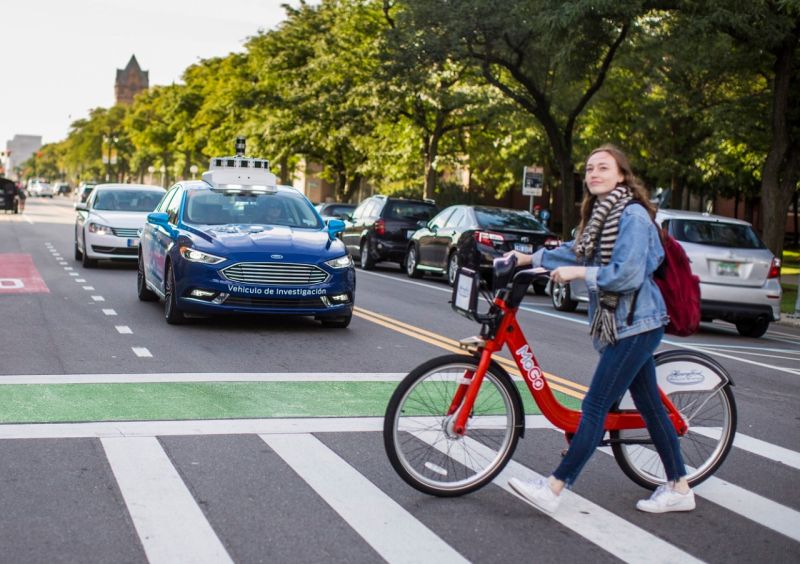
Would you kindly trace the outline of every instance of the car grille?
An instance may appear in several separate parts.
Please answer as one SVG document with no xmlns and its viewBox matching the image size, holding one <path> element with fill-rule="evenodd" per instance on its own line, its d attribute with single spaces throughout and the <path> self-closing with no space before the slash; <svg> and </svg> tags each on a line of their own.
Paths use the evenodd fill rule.
<svg viewBox="0 0 800 564">
<path fill-rule="evenodd" d="M 139 236 L 138 228 L 118 228 L 112 227 L 112 231 L 114 235 L 119 237 L 134 238 L 138 238 Z"/>
<path fill-rule="evenodd" d="M 138 256 L 138 247 L 127 248 L 109 247 L 92 245 L 93 252 L 98 253 L 115 255 L 122 256 Z"/>
<path fill-rule="evenodd" d="M 253 284 L 284 285 L 309 285 L 323 283 L 328 279 L 328 273 L 314 265 L 300 264 L 266 263 L 237 263 L 222 270 L 222 274 L 231 281 Z"/>
<path fill-rule="evenodd" d="M 229 306 L 257 307 L 270 308 L 301 309 L 320 309 L 326 307 L 320 298 L 309 298 L 293 300 L 289 299 L 261 298 L 241 297 L 229 296 L 222 304 Z"/>
</svg>

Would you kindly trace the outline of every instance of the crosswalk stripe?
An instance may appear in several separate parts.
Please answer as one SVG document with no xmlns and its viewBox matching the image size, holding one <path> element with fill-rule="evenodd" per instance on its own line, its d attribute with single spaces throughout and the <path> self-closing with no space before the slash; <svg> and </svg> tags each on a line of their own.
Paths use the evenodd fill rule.
<svg viewBox="0 0 800 564">
<path fill-rule="evenodd" d="M 722 479 L 712 476 L 694 488 L 695 495 L 706 499 L 722 507 L 754 522 L 784 535 L 796 541 L 800 541 L 800 512 Z M 607 447 L 597 449 L 606 454 L 613 456 L 611 449 Z M 687 471 L 694 471 L 691 467 L 687 466 Z"/>
<path fill-rule="evenodd" d="M 233 562 L 178 473 L 161 447 L 157 439 L 149 437 L 105 438 L 100 440 L 150 564 L 171 564 L 175 562 L 214 563 Z"/>
<path fill-rule="evenodd" d="M 340 457 L 316 438 L 307 434 L 293 435 L 261 435 L 262 439 L 302 478 L 379 554 L 389 562 L 398 563 L 430 562 L 434 563 L 467 562 L 462 556 Z"/>
<path fill-rule="evenodd" d="M 564 490 L 561 504 L 557 512 L 548 516 L 623 561 L 642 563 L 680 563 L 702 562 L 682 550 L 594 503 L 568 490 Z M 475 459 L 474 454 L 482 455 L 487 459 L 494 458 L 494 453 L 475 440 L 465 437 L 473 456 L 460 456 L 457 451 L 462 447 L 461 442 L 445 444 L 437 432 L 430 435 L 416 436 L 441 452 L 464 464 Z M 510 477 L 529 481 L 544 476 L 512 460 L 494 480 L 493 484 L 521 499 L 507 484 Z"/>
<path fill-rule="evenodd" d="M 800 453 L 737 432 L 734 439 L 734 447 L 786 465 L 796 469 L 800 469 Z M 717 438 L 719 434 L 702 428 L 696 428 L 692 427 L 692 432 L 713 438 Z"/>
</svg>

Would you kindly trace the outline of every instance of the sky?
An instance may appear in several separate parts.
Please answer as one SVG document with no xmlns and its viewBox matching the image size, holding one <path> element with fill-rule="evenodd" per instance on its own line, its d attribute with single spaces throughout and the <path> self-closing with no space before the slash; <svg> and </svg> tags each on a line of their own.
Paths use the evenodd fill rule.
<svg viewBox="0 0 800 564">
<path fill-rule="evenodd" d="M 3 54 L 0 65 L 0 151 L 15 134 L 42 135 L 44 144 L 65 139 L 72 121 L 87 117 L 91 108 L 113 106 L 116 70 L 125 68 L 131 56 L 135 55 L 142 69 L 149 72 L 150 86 L 178 83 L 185 68 L 200 60 L 242 51 L 247 38 L 276 27 L 286 17 L 282 4 L 298 5 L 296 0 L 0 0 L 0 35 L 3 40 Z"/>
</svg>

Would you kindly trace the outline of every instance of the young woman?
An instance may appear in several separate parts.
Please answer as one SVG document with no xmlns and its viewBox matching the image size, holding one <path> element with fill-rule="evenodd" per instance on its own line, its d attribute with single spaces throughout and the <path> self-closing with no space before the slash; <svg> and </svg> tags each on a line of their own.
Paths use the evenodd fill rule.
<svg viewBox="0 0 800 564">
<path fill-rule="evenodd" d="M 694 494 L 689 487 L 676 433 L 661 402 L 657 386 L 653 355 L 661 340 L 668 320 L 662 296 L 653 279 L 653 274 L 663 258 L 663 251 L 653 219 L 655 211 L 642 184 L 634 175 L 626 155 L 612 145 L 605 145 L 591 152 L 585 164 L 585 190 L 577 239 L 551 251 L 542 250 L 531 256 L 515 252 L 519 264 L 549 269 L 553 282 L 566 283 L 576 279 L 584 279 L 590 294 L 589 313 L 593 342 L 601 357 L 583 402 L 580 424 L 560 465 L 548 478 L 529 482 L 511 478 L 508 485 L 543 511 L 552 512 L 559 506 L 561 490 L 571 486 L 603 437 L 603 422 L 613 403 L 629 390 L 637 408 L 641 412 L 665 469 L 669 482 L 656 490 L 650 498 L 637 503 L 637 510 L 655 513 L 693 510 L 695 506 Z M 628 319 L 631 307 L 635 307 L 632 319 Z M 627 205 L 635 199 L 641 204 Z"/>
</svg>

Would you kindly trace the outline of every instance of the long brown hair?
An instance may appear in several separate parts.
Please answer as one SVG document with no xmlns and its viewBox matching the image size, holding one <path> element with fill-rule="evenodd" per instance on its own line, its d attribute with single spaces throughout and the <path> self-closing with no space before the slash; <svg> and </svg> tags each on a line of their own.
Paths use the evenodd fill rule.
<svg viewBox="0 0 800 564">
<path fill-rule="evenodd" d="M 655 206 L 650 203 L 648 191 L 640 179 L 634 174 L 626 154 L 613 144 L 605 144 L 591 151 L 584 163 L 584 168 L 591 156 L 599 152 L 608 152 L 616 162 L 619 169 L 623 176 L 623 180 L 619 185 L 626 185 L 630 189 L 633 199 L 640 201 L 646 208 L 651 218 L 655 218 L 656 210 Z M 592 214 L 593 208 L 597 197 L 591 194 L 586 185 L 584 176 L 583 182 L 584 192 L 580 213 L 580 220 L 577 231 L 576 239 L 579 239 Z"/>
</svg>

